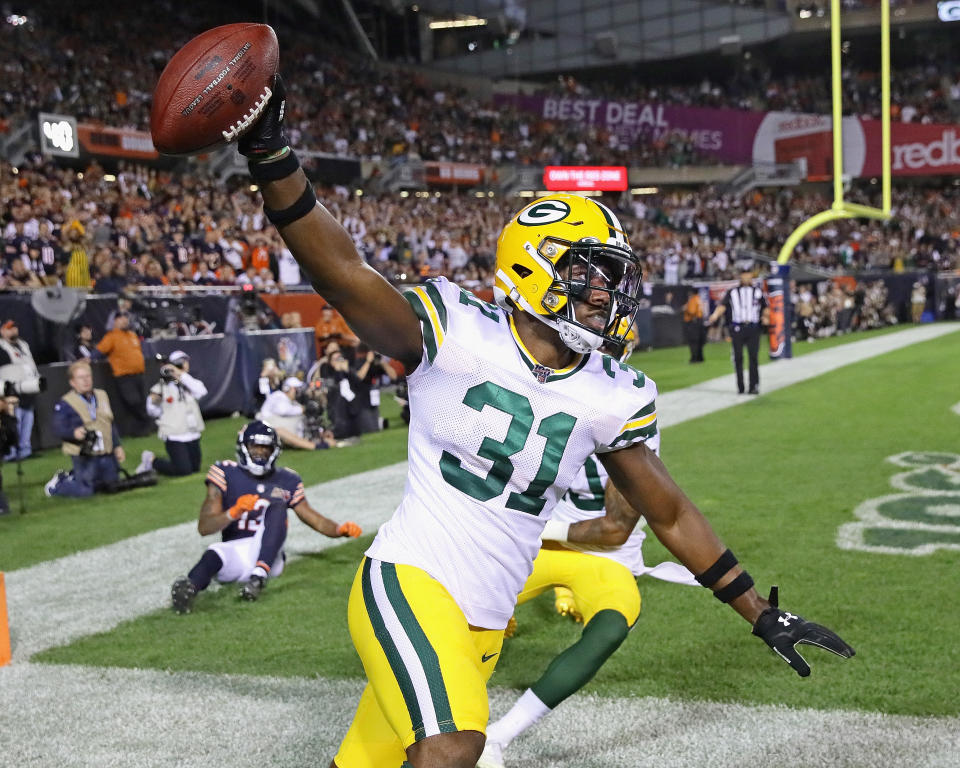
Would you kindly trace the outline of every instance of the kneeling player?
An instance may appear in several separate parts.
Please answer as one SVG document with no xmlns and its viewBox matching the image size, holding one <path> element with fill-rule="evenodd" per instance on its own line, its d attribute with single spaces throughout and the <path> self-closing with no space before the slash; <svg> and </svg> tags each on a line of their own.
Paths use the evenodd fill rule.
<svg viewBox="0 0 960 768">
<path fill-rule="evenodd" d="M 283 547 L 287 531 L 287 509 L 291 507 L 303 522 L 328 537 L 359 536 L 362 529 L 352 521 L 338 525 L 312 508 L 305 498 L 304 487 L 300 476 L 291 470 L 274 466 L 281 449 L 275 429 L 256 420 L 243 428 L 237 438 L 236 461 L 220 461 L 211 466 L 206 477 L 207 494 L 200 511 L 198 527 L 201 536 L 222 531 L 222 540 L 209 546 L 201 558 L 185 577 L 174 582 L 171 592 L 173 609 L 179 613 L 189 613 L 197 593 L 207 587 L 214 578 L 222 583 L 237 582 L 243 584 L 240 597 L 255 601 L 269 579 L 282 573 L 285 558 Z"/>
</svg>

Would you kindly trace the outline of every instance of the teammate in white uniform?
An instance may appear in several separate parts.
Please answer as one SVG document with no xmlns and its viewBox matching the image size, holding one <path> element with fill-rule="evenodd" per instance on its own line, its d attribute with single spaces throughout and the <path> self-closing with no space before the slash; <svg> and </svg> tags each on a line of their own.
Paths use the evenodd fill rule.
<svg viewBox="0 0 960 768">
<path fill-rule="evenodd" d="M 836 634 L 785 613 L 757 594 L 752 581 L 644 442 L 656 435 L 655 386 L 638 372 L 594 351 L 605 340 L 621 341 L 617 328 L 636 313 L 640 268 L 619 222 L 606 206 L 574 195 L 556 195 L 530 203 L 503 229 L 497 245 L 496 307 L 481 302 L 444 280 L 433 281 L 406 298 L 363 261 L 348 233 L 317 201 L 283 132 L 284 90 L 278 77 L 273 98 L 240 139 L 239 147 L 263 196 L 265 211 L 316 290 L 342 314 L 355 333 L 372 348 L 403 363 L 407 369 L 411 414 L 408 482 L 399 510 L 380 532 L 358 571 L 348 606 L 349 628 L 369 681 L 352 724 L 333 762 L 339 768 L 384 768 L 403 764 L 426 768 L 473 768 L 482 751 L 488 715 L 486 688 L 517 593 L 529 575 L 544 523 L 589 456 L 597 453 L 626 502 L 604 518 L 571 524 L 567 540 L 622 545 L 641 514 L 676 557 L 753 625 L 755 631 L 803 675 L 810 671 L 793 644 L 810 639 L 844 656 L 853 652 Z"/>
<path fill-rule="evenodd" d="M 608 546 L 566 541 L 570 525 L 604 516 L 608 478 L 605 466 L 594 456 L 590 456 L 580 470 L 569 490 L 554 508 L 541 536 L 544 541 L 531 575 L 519 595 L 518 603 L 525 602 L 554 587 L 558 612 L 583 622 L 584 628 L 580 638 L 551 661 L 544 672 L 519 698 L 505 715 L 487 727 L 487 740 L 477 768 L 504 768 L 503 753 L 512 741 L 585 685 L 625 640 L 640 616 L 641 598 L 635 578 L 645 575 L 687 585 L 697 585 L 694 575 L 677 563 L 667 561 L 651 567 L 644 563 L 642 545 L 646 535 L 642 517 L 623 545 Z M 647 439 L 646 445 L 659 455 L 660 433 Z M 625 362 L 630 352 L 626 351 L 618 358 Z M 604 351 L 619 352 L 605 345 Z"/>
</svg>

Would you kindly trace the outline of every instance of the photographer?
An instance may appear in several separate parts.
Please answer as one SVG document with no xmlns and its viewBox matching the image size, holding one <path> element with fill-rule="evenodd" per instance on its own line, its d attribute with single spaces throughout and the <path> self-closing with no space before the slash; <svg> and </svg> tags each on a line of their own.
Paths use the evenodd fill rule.
<svg viewBox="0 0 960 768">
<path fill-rule="evenodd" d="M 46 485 L 44 491 L 47 496 L 89 496 L 99 490 L 116 486 L 119 472 L 119 463 L 125 461 L 125 455 L 114 420 L 111 406 L 106 392 L 93 387 L 92 369 L 87 361 L 75 361 L 68 369 L 71 390 L 54 406 L 53 427 L 55 434 L 63 441 L 62 450 L 72 461 L 72 472 L 59 471 Z"/>
<path fill-rule="evenodd" d="M 18 398 L 14 396 L 5 396 L 0 399 L 0 455 L 4 454 L 11 448 L 15 447 L 18 441 L 17 422 L 15 414 L 18 403 Z M 2 474 L 0 474 L 0 516 L 10 513 L 9 503 L 2 489 Z"/>
<path fill-rule="evenodd" d="M 321 440 L 315 443 L 304 437 L 305 407 L 299 400 L 304 383 L 295 377 L 289 377 L 283 382 L 281 389 L 270 393 L 265 400 L 261 409 L 256 415 L 256 419 L 262 421 L 272 427 L 285 445 L 306 450 L 324 449 L 333 446 L 332 435 L 324 434 Z"/>
<path fill-rule="evenodd" d="M 320 365 L 320 374 L 327 393 L 329 414 L 335 437 L 339 440 L 354 437 L 360 435 L 359 416 L 362 404 L 356 393 L 360 388 L 360 383 L 341 349 L 337 348 L 330 351 L 325 362 Z"/>
<path fill-rule="evenodd" d="M 8 397 L 16 395 L 19 399 L 16 409 L 18 439 L 1 454 L 8 460 L 25 459 L 32 454 L 31 438 L 34 422 L 34 407 L 35 395 L 45 389 L 45 380 L 40 375 L 28 344 L 19 338 L 19 330 L 14 320 L 8 319 L 0 327 L 0 379 L 3 383 L 3 394 Z"/>
<path fill-rule="evenodd" d="M 189 374 L 190 357 L 182 350 L 174 350 L 160 369 L 161 380 L 152 386 L 146 402 L 146 412 L 157 422 L 159 438 L 164 441 L 169 458 L 160 458 L 155 460 L 152 452 L 144 450 L 137 473 L 153 468 L 162 475 L 173 476 L 187 475 L 199 471 L 201 463 L 201 452 L 200 437 L 205 427 L 198 403 L 208 393 L 204 383 Z"/>
<path fill-rule="evenodd" d="M 356 392 L 358 403 L 357 423 L 360 434 L 378 431 L 382 428 L 380 416 L 380 386 L 385 376 L 392 382 L 396 380 L 397 375 L 391 366 L 384 362 L 382 356 L 361 343 L 357 348 L 355 361 L 357 385 Z"/>
</svg>

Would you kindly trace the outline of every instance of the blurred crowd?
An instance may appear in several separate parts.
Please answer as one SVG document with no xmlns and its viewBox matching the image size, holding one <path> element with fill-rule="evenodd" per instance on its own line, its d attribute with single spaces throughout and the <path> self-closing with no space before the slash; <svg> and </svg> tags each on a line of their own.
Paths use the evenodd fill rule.
<svg viewBox="0 0 960 768">
<path fill-rule="evenodd" d="M 2 212 L 3 261 L 0 265 L 0 289 L 27 289 L 56 284 L 118 295 L 140 289 L 182 290 L 185 286 L 215 286 L 275 293 L 305 284 L 305 278 L 273 227 L 266 226 L 259 195 L 239 180 L 231 188 L 198 174 L 181 174 L 125 165 L 113 176 L 94 163 L 81 173 L 40 162 L 13 168 L 0 162 L 0 194 L 6 204 Z M 786 238 L 803 220 L 829 207 L 829 201 L 817 194 L 800 194 L 789 189 L 730 196 L 709 188 L 610 200 L 620 211 L 634 247 L 644 261 L 647 278 L 675 284 L 683 280 L 724 279 L 735 274 L 735 263 L 744 251 L 775 257 Z M 442 274 L 475 291 L 491 287 L 497 234 L 523 201 L 452 193 L 419 192 L 408 195 L 357 195 L 344 188 L 320 189 L 320 198 L 347 229 L 366 261 L 394 283 L 415 282 Z M 894 217 L 888 222 L 854 219 L 830 223 L 811 233 L 798 248 L 794 260 L 834 273 L 859 270 L 958 269 L 960 189 L 911 186 L 894 190 Z M 876 205 L 875 186 L 851 191 L 850 200 Z"/>
<path fill-rule="evenodd" d="M 318 47 L 316 35 L 278 24 L 284 50 L 284 75 L 292 96 L 287 121 L 294 143 L 314 150 L 372 160 L 400 158 L 497 164 L 625 164 L 631 166 L 678 166 L 716 161 L 700 152 L 681 131 L 629 140 L 600 128 L 542 119 L 511 108 L 495 107 L 492 101 L 454 85 L 438 85 L 414 70 L 398 72 L 327 44 Z M 40 111 L 60 112 L 112 126 L 148 129 L 151 91 L 164 64 L 191 35 L 220 22 L 204 4 L 158 3 L 155 13 L 141 14 L 135 6 L 119 7 L 107 17 L 85 0 L 64 15 L 54 3 L 37 2 L 23 25 L 0 24 L 0 45 L 6 52 L 0 84 L 0 132 Z M 822 74 L 777 73 L 765 62 L 746 58 L 725 77 L 684 84 L 625 77 L 584 78 L 562 77 L 543 86 L 543 92 L 682 105 L 830 113 L 830 80 Z M 928 63 L 895 68 L 893 82 L 894 119 L 910 122 L 956 122 L 960 105 L 960 67 L 933 50 Z M 846 113 L 879 118 L 879 73 L 851 66 L 844 74 Z"/>
</svg>

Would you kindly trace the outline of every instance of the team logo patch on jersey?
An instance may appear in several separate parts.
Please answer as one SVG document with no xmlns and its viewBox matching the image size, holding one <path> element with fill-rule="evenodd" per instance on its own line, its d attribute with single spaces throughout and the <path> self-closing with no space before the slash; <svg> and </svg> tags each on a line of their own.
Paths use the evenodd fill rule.
<svg viewBox="0 0 960 768">
<path fill-rule="evenodd" d="M 532 372 L 539 383 L 543 384 L 553 372 L 553 370 L 542 365 L 538 364 L 533 367 Z"/>
<path fill-rule="evenodd" d="M 274 487 L 270 493 L 270 498 L 283 498 L 287 495 L 286 491 L 279 487 Z"/>
</svg>

